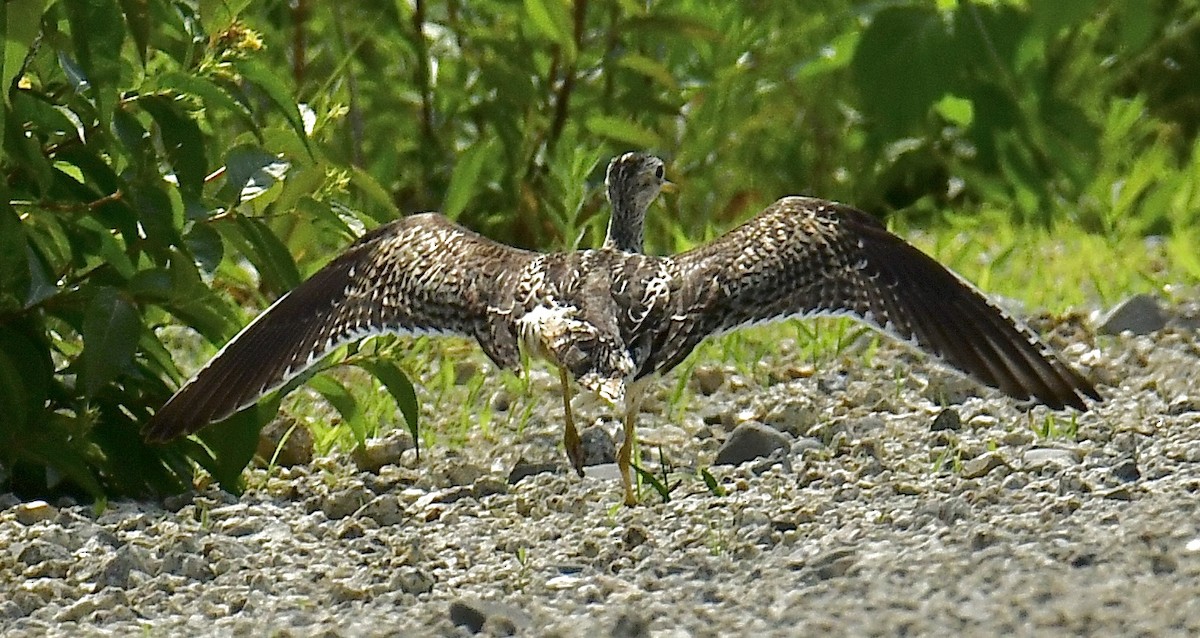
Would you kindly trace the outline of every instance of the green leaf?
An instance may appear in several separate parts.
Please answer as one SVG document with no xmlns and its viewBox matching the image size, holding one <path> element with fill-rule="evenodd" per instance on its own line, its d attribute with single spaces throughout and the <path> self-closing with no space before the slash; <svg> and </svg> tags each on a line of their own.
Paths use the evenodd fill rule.
<svg viewBox="0 0 1200 638">
<path fill-rule="evenodd" d="M 664 90 L 673 91 L 677 89 L 677 83 L 670 70 L 667 66 L 658 60 L 634 53 L 627 53 L 620 58 L 618 65 L 656 81 Z"/>
<path fill-rule="evenodd" d="M 268 226 L 259 219 L 239 215 L 235 217 L 235 224 L 220 224 L 218 228 L 226 239 L 235 245 L 251 262 L 259 272 L 264 284 L 274 293 L 281 294 L 297 286 L 300 282 L 301 278 L 294 260 L 286 247 Z"/>
<path fill-rule="evenodd" d="M 586 118 L 585 127 L 591 133 L 626 144 L 633 147 L 642 149 L 659 148 L 663 146 L 662 140 L 657 133 L 636 123 L 615 116 L 599 115 L 593 115 Z"/>
<path fill-rule="evenodd" d="M 642 480 L 651 485 L 660 496 L 664 504 L 670 502 L 670 490 L 665 483 L 652 473 L 636 465 L 631 465 L 632 468 Z"/>
<path fill-rule="evenodd" d="M 52 381 L 53 369 L 45 343 L 35 331 L 37 327 L 30 321 L 17 320 L 0 324 L 0 416 L 0 459 L 4 457 L 32 424 L 47 400 Z"/>
<path fill-rule="evenodd" d="M 183 238 L 188 250 L 194 257 L 199 266 L 206 272 L 211 274 L 217 269 L 224 255 L 224 245 L 219 234 L 209 225 L 196 222 Z"/>
<path fill-rule="evenodd" d="M 452 174 L 441 213 L 452 219 L 457 219 L 471 199 L 480 189 L 480 179 L 486 165 L 496 161 L 496 152 L 500 148 L 491 139 L 471 146 L 460 156 Z"/>
<path fill-rule="evenodd" d="M 181 191 L 187 198 L 199 199 L 207 171 L 204 138 L 196 122 L 182 112 L 174 101 L 162 96 L 148 96 L 139 99 L 139 105 L 148 112 L 158 125 L 165 150 L 173 168 Z"/>
<path fill-rule="evenodd" d="M 571 13 L 571 4 L 566 0 L 524 0 L 524 7 L 531 24 L 541 33 L 562 47 L 568 60 L 574 59 L 575 53 L 573 19 Z"/>
<path fill-rule="evenodd" d="M 860 95 L 863 109 L 883 138 L 894 138 L 908 133 L 925 119 L 931 106 L 944 94 L 954 90 L 957 76 L 954 53 L 957 49 L 942 17 L 932 6 L 900 6 L 887 8 L 878 12 L 858 42 L 851 65 L 854 81 Z"/>
<path fill-rule="evenodd" d="M 971 100 L 950 95 L 944 95 L 934 106 L 935 111 L 948 121 L 959 127 L 966 128 L 971 126 L 974 118 L 974 106 Z"/>
<path fill-rule="evenodd" d="M 25 59 L 40 31 L 42 17 L 49 0 L 26 0 L 21 2 L 5 2 L 0 10 L 4 12 L 3 31 L 3 58 L 0 62 L 0 79 L 4 103 L 9 104 L 10 89 L 22 69 Z"/>
<path fill-rule="evenodd" d="M 401 216 L 401 212 L 393 200 L 391 195 L 379 184 L 371 174 L 358 167 L 352 167 L 351 182 L 372 202 L 386 211 L 385 215 L 374 214 L 368 209 L 361 212 L 376 222 L 382 223 Z"/>
<path fill-rule="evenodd" d="M 21 221 L 17 214 L 6 201 L 0 201 L 0 314 L 6 314 L 23 307 L 30 291 L 31 279 L 27 241 Z"/>
<path fill-rule="evenodd" d="M 248 130 L 252 132 L 261 140 L 261 134 L 250 109 L 243 103 L 235 99 L 225 88 L 205 77 L 187 74 L 176 71 L 168 71 L 150 78 L 153 86 L 195 96 L 201 98 L 210 117 L 224 113 L 234 116 Z"/>
<path fill-rule="evenodd" d="M 235 67 L 245 80 L 258 87 L 285 117 L 293 130 L 311 156 L 312 152 L 310 144 L 298 106 L 293 97 L 292 91 L 282 81 L 279 74 L 252 60 L 242 60 L 235 63 Z"/>
<path fill-rule="evenodd" d="M 119 0 L 131 34 L 135 43 L 139 58 L 144 66 L 147 60 L 147 51 L 149 47 L 151 23 L 148 7 L 149 0 Z"/>
<path fill-rule="evenodd" d="M 405 419 L 407 428 L 413 439 L 417 458 L 420 459 L 419 414 L 419 406 L 414 387 L 408 377 L 393 363 L 381 360 L 369 360 L 356 364 L 378 379 L 392 396 Z"/>
<path fill-rule="evenodd" d="M 212 457 L 190 454 L 227 490 L 238 495 L 244 488 L 241 475 L 256 453 L 261 430 L 278 412 L 280 398 L 277 392 L 272 397 L 264 400 L 200 431 L 196 436 L 212 453 Z"/>
<path fill-rule="evenodd" d="M 117 377 L 133 358 L 142 330 L 142 325 L 136 307 L 117 289 L 105 286 L 96 290 L 85 314 L 82 333 L 84 342 L 83 359 L 83 372 L 85 395 L 91 398 L 105 385 Z"/>
<path fill-rule="evenodd" d="M 64 3 L 70 25 L 76 58 L 95 99 L 102 122 L 109 123 L 118 95 L 118 87 L 121 77 L 121 51 L 125 38 L 125 26 L 120 9 L 114 0 L 75 0 Z"/>
<path fill-rule="evenodd" d="M 241 144 L 229 150 L 226 156 L 226 166 L 225 183 L 220 192 L 221 199 L 230 202 L 230 208 L 257 197 L 286 176 L 290 164 L 277 156 L 253 144 Z"/>
<path fill-rule="evenodd" d="M 703 480 L 710 493 L 718 497 L 722 497 L 726 495 L 726 491 L 725 490 L 707 468 L 702 468 L 700 472 Z"/>
<path fill-rule="evenodd" d="M 366 440 L 371 433 L 362 412 L 357 400 L 344 385 L 327 374 L 318 374 L 307 381 L 308 386 L 322 395 L 339 413 L 344 421 L 351 429 L 356 441 L 359 446 L 365 445 Z"/>
</svg>

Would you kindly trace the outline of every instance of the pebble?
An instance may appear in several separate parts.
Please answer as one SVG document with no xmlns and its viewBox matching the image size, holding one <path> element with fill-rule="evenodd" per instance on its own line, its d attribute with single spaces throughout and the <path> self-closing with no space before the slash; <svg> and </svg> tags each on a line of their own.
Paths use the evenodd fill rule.
<svg viewBox="0 0 1200 638">
<path fill-rule="evenodd" d="M 16 517 L 17 521 L 24 525 L 33 525 L 37 523 L 53 519 L 57 513 L 57 509 L 46 502 L 41 500 L 36 500 L 26 503 L 22 503 L 16 507 Z"/>
<path fill-rule="evenodd" d="M 416 459 L 402 449 L 377 466 L 341 455 L 250 474 L 248 491 L 238 497 L 209 487 L 158 502 L 113 500 L 103 508 L 51 498 L 49 507 L 0 494 L 0 634 L 7 636 L 128 635 L 466 635 L 665 636 L 704 635 L 1006 635 L 1014 633 L 1192 635 L 1200 631 L 1200 610 L 1193 604 L 1198 550 L 1200 419 L 1188 403 L 1187 375 L 1195 368 L 1195 341 L 1172 328 L 1141 337 L 1119 337 L 1067 350 L 1066 359 L 1109 371 L 1118 384 L 1100 387 L 1107 400 L 1078 415 L 1078 433 L 1044 437 L 1037 428 L 1051 411 L 1023 406 L 975 386 L 957 412 L 961 427 L 932 430 L 942 409 L 925 395 L 925 378 L 944 374 L 906 349 L 881 341 L 868 366 L 854 355 L 822 359 L 805 380 L 762 383 L 799 362 L 772 351 L 751 376 L 729 373 L 711 395 L 685 393 L 683 404 L 669 405 L 679 378 L 652 382 L 639 423 L 647 434 L 636 461 L 659 476 L 666 466 L 668 502 L 642 484 L 643 505 L 624 508 L 614 463 L 591 466 L 583 480 L 565 470 L 560 449 L 561 409 L 556 376 L 536 373 L 512 410 L 451 444 L 440 439 L 458 425 L 432 414 L 423 423 L 440 438 Z M 780 443 L 759 460 L 734 467 L 714 464 L 738 424 Z M 498 376 L 447 391 L 451 401 L 475 391 L 483 399 L 505 386 Z M 616 409 L 580 406 L 581 422 L 612 425 Z M 798 438 L 780 430 L 805 421 L 810 404 L 816 415 Z M 703 481 L 704 470 L 723 488 L 716 495 Z M 403 429 L 377 439 L 405 441 Z M 517 461 L 522 458 L 555 460 L 541 465 Z M 732 370 L 723 361 L 697 364 Z M 709 441 L 692 438 L 707 427 Z M 480 355 L 480 372 L 493 374 Z"/>
<path fill-rule="evenodd" d="M 1098 330 L 1101 334 L 1115 335 L 1127 332 L 1133 335 L 1145 335 L 1161 330 L 1166 326 L 1167 318 L 1157 298 L 1147 294 L 1137 294 L 1119 303 L 1097 320 Z"/>
<path fill-rule="evenodd" d="M 758 422 L 748 421 L 735 428 L 725 443 L 720 447 L 713 462 L 717 465 L 738 465 L 744 462 L 769 455 L 776 450 L 789 449 L 791 442 L 791 438 L 778 430 Z"/>
</svg>

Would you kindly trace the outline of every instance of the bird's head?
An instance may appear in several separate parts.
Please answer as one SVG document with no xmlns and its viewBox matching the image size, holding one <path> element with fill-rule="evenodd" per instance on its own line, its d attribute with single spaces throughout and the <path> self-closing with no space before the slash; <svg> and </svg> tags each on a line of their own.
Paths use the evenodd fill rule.
<svg viewBox="0 0 1200 638">
<path fill-rule="evenodd" d="M 641 216 L 662 190 L 671 190 L 674 186 L 664 178 L 665 171 L 664 162 L 657 157 L 639 152 L 629 152 L 615 158 L 609 163 L 605 181 L 608 197 L 616 215 L 620 211 Z"/>
</svg>

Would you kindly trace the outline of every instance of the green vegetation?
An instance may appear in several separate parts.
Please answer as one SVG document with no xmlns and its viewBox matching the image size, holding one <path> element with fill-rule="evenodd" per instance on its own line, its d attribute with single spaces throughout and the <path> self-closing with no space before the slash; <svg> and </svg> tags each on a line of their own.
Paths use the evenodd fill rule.
<svg viewBox="0 0 1200 638">
<path fill-rule="evenodd" d="M 674 252 L 716 236 L 782 194 L 807 193 L 850 202 L 878 215 L 985 289 L 1053 310 L 1113 302 L 1127 293 L 1200 279 L 1196 229 L 1200 206 L 1199 2 L 1030 1 L 732 3 L 710 0 L 659 3 L 552 0 L 384 3 L 30 0 L 0 9 L 4 195 L 0 199 L 0 488 L 31 494 L 144 495 L 186 489 L 198 463 L 232 489 L 253 452 L 258 429 L 278 408 L 271 400 L 191 439 L 158 448 L 141 443 L 138 428 L 193 368 L 269 302 L 318 268 L 362 230 L 415 210 L 436 209 L 495 239 L 548 250 L 595 245 L 604 229 L 603 162 L 632 147 L 661 153 L 681 191 L 656 211 L 648 229 L 651 252 Z M 387 339 L 336 356 L 310 383 L 346 426 L 317 432 L 318 446 L 354 445 L 384 422 L 416 424 L 416 401 L 405 373 L 443 350 Z M 835 323 L 811 329 L 838 350 L 855 333 Z M 529 410 L 515 405 L 504 425 L 521 426 Z M 478 411 L 463 427 L 496 417 Z M 721 348 L 754 348 L 752 338 Z M 485 404 L 478 383 L 468 393 Z"/>
</svg>

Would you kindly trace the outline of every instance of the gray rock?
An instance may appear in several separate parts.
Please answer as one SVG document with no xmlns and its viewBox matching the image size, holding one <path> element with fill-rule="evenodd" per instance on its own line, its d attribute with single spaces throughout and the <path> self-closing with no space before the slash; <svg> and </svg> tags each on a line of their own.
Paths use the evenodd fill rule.
<svg viewBox="0 0 1200 638">
<path fill-rule="evenodd" d="M 20 504 L 16 508 L 16 515 L 17 521 L 24 525 L 32 525 L 36 523 L 53 519 L 57 514 L 57 509 L 44 501 L 38 500 Z"/>
<path fill-rule="evenodd" d="M 818 422 L 821 415 L 819 410 L 812 400 L 807 396 L 778 403 L 772 407 L 763 418 L 764 423 L 794 436 L 798 436 L 807 431 Z"/>
<path fill-rule="evenodd" d="M 257 451 L 257 455 L 265 462 L 284 467 L 311 463 L 314 457 L 314 440 L 311 432 L 305 424 L 290 418 L 280 418 L 269 422 L 260 432 Z"/>
<path fill-rule="evenodd" d="M 407 521 L 408 517 L 399 499 L 393 494 L 381 494 L 372 499 L 356 512 L 356 516 L 366 517 L 371 519 L 381 526 L 399 525 Z"/>
<path fill-rule="evenodd" d="M 963 463 L 962 468 L 962 477 L 970 479 L 980 478 L 987 475 L 997 468 L 1007 466 L 1006 462 L 997 452 L 989 452 L 969 460 Z"/>
<path fill-rule="evenodd" d="M 930 431 L 957 431 L 961 429 L 962 425 L 961 417 L 957 411 L 951 408 L 946 408 L 939 413 L 930 426 Z"/>
<path fill-rule="evenodd" d="M 39 539 L 35 539 L 23 548 L 17 556 L 17 561 L 27 566 L 34 566 L 49 561 L 66 561 L 71 557 L 71 553 L 62 546 Z"/>
<path fill-rule="evenodd" d="M 490 634 L 495 636 L 512 635 L 529 630 L 533 625 L 532 619 L 522 609 L 507 604 L 468 598 L 460 598 L 449 605 L 449 617 L 454 624 L 465 628 L 474 633 L 480 633 L 487 627 Z"/>
<path fill-rule="evenodd" d="M 692 372 L 692 378 L 701 394 L 708 396 L 715 394 L 725 382 L 725 374 L 723 369 L 716 365 L 701 365 L 694 368 Z"/>
<path fill-rule="evenodd" d="M 1113 467 L 1111 471 L 1114 477 L 1124 482 L 1130 482 L 1138 480 L 1142 475 L 1134 459 L 1125 459 Z"/>
<path fill-rule="evenodd" d="M 1056 448 L 1037 448 L 1026 451 L 1021 458 L 1025 466 L 1034 469 L 1040 469 L 1049 466 L 1070 466 L 1080 463 L 1080 458 L 1075 451 Z"/>
<path fill-rule="evenodd" d="M 610 634 L 611 638 L 648 638 L 652 635 L 650 629 L 650 620 L 635 611 L 625 611 L 618 617 L 611 630 Z"/>
<path fill-rule="evenodd" d="M 617 448 L 613 438 L 605 428 L 598 426 L 591 426 L 580 430 L 580 436 L 583 449 L 585 466 L 598 465 L 615 462 L 616 458 Z"/>
<path fill-rule="evenodd" d="M 758 422 L 750 421 L 737 426 L 728 439 L 719 449 L 714 460 L 714 465 L 737 465 L 750 460 L 767 456 L 777 450 L 790 448 L 791 438 L 783 432 Z"/>
<path fill-rule="evenodd" d="M 1153 333 L 1165 327 L 1167 318 L 1157 299 L 1151 295 L 1139 294 L 1131 297 L 1116 305 L 1098 321 L 1098 331 L 1103 334 L 1117 335 L 1123 332 L 1129 332 L 1135 335 L 1143 335 Z"/>
<path fill-rule="evenodd" d="M 413 447 L 411 439 L 408 434 L 398 430 L 394 430 L 381 438 L 368 440 L 364 445 L 356 448 L 350 456 L 358 469 L 367 472 L 378 473 L 383 466 L 400 464 L 404 452 Z"/>
<path fill-rule="evenodd" d="M 513 467 L 507 479 L 509 484 L 515 484 L 524 478 L 538 474 L 547 473 L 556 473 L 561 469 L 561 465 L 557 463 L 531 463 L 522 458 Z"/>
<path fill-rule="evenodd" d="M 477 499 L 492 495 L 505 494 L 508 492 L 508 484 L 503 480 L 494 476 L 489 475 L 481 477 L 472 484 L 471 489 L 472 495 Z"/>
<path fill-rule="evenodd" d="M 416 595 L 428 593 L 432 591 L 435 583 L 434 579 L 425 571 L 411 566 L 404 566 L 396 570 L 390 580 L 390 588 L 409 594 Z"/>
</svg>

